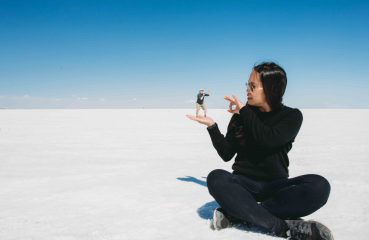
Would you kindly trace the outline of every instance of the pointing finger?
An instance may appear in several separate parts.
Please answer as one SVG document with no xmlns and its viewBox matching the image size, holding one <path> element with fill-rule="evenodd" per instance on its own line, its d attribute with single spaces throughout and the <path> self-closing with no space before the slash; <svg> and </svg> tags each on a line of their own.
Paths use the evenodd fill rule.
<svg viewBox="0 0 369 240">
<path fill-rule="evenodd" d="M 234 102 L 234 98 L 230 96 L 226 96 L 223 98 L 229 101 Z"/>
</svg>

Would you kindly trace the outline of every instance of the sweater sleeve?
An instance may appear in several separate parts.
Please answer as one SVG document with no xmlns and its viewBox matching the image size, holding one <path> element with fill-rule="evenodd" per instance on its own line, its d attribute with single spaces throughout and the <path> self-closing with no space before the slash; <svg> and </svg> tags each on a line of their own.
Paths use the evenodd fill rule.
<svg viewBox="0 0 369 240">
<path fill-rule="evenodd" d="M 220 131 L 217 124 L 216 123 L 211 126 L 207 128 L 211 138 L 213 146 L 217 150 L 218 154 L 225 162 L 230 161 L 233 157 L 235 155 L 236 151 L 233 145 L 228 132 L 227 133 L 225 137 L 224 136 Z"/>
<path fill-rule="evenodd" d="M 301 111 L 297 109 L 295 109 L 289 113 L 274 126 L 269 126 L 260 121 L 255 112 L 247 105 L 240 109 L 240 114 L 244 125 L 246 129 L 254 138 L 257 144 L 269 148 L 274 148 L 282 146 L 290 141 L 295 138 L 302 124 L 303 118 Z"/>
</svg>

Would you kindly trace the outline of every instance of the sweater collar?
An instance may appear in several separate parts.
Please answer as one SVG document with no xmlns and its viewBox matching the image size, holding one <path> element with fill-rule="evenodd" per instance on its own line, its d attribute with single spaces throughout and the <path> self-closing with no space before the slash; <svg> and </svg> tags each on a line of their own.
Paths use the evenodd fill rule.
<svg viewBox="0 0 369 240">
<path fill-rule="evenodd" d="M 264 112 L 260 111 L 258 107 L 252 106 L 250 106 L 256 114 L 262 118 L 268 118 L 275 115 L 276 114 L 281 111 L 282 111 L 285 106 L 283 104 L 280 108 L 273 110 L 269 112 Z"/>
</svg>

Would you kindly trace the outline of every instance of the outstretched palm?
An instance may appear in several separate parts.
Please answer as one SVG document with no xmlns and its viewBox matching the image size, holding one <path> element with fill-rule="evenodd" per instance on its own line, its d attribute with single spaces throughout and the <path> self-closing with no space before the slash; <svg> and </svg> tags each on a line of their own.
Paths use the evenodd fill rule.
<svg viewBox="0 0 369 240">
<path fill-rule="evenodd" d="M 210 126 L 214 124 L 215 123 L 213 119 L 209 117 L 200 116 L 196 116 L 198 117 L 189 114 L 185 115 L 190 119 L 198 122 L 205 125 Z"/>
</svg>

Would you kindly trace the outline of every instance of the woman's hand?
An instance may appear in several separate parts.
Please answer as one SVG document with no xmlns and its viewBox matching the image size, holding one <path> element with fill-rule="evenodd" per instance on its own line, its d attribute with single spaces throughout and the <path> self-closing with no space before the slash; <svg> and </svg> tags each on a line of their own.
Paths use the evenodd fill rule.
<svg viewBox="0 0 369 240">
<path fill-rule="evenodd" d="M 215 123 L 213 119 L 209 117 L 199 116 L 197 117 L 189 114 L 185 115 L 190 119 L 194 121 L 196 121 L 200 123 L 208 126 L 208 127 L 214 124 Z"/>
<path fill-rule="evenodd" d="M 227 111 L 231 113 L 239 114 L 240 109 L 245 106 L 242 102 L 240 102 L 238 98 L 236 96 L 232 95 L 233 96 L 225 96 L 224 99 L 228 101 L 229 101 L 229 109 Z"/>
</svg>

